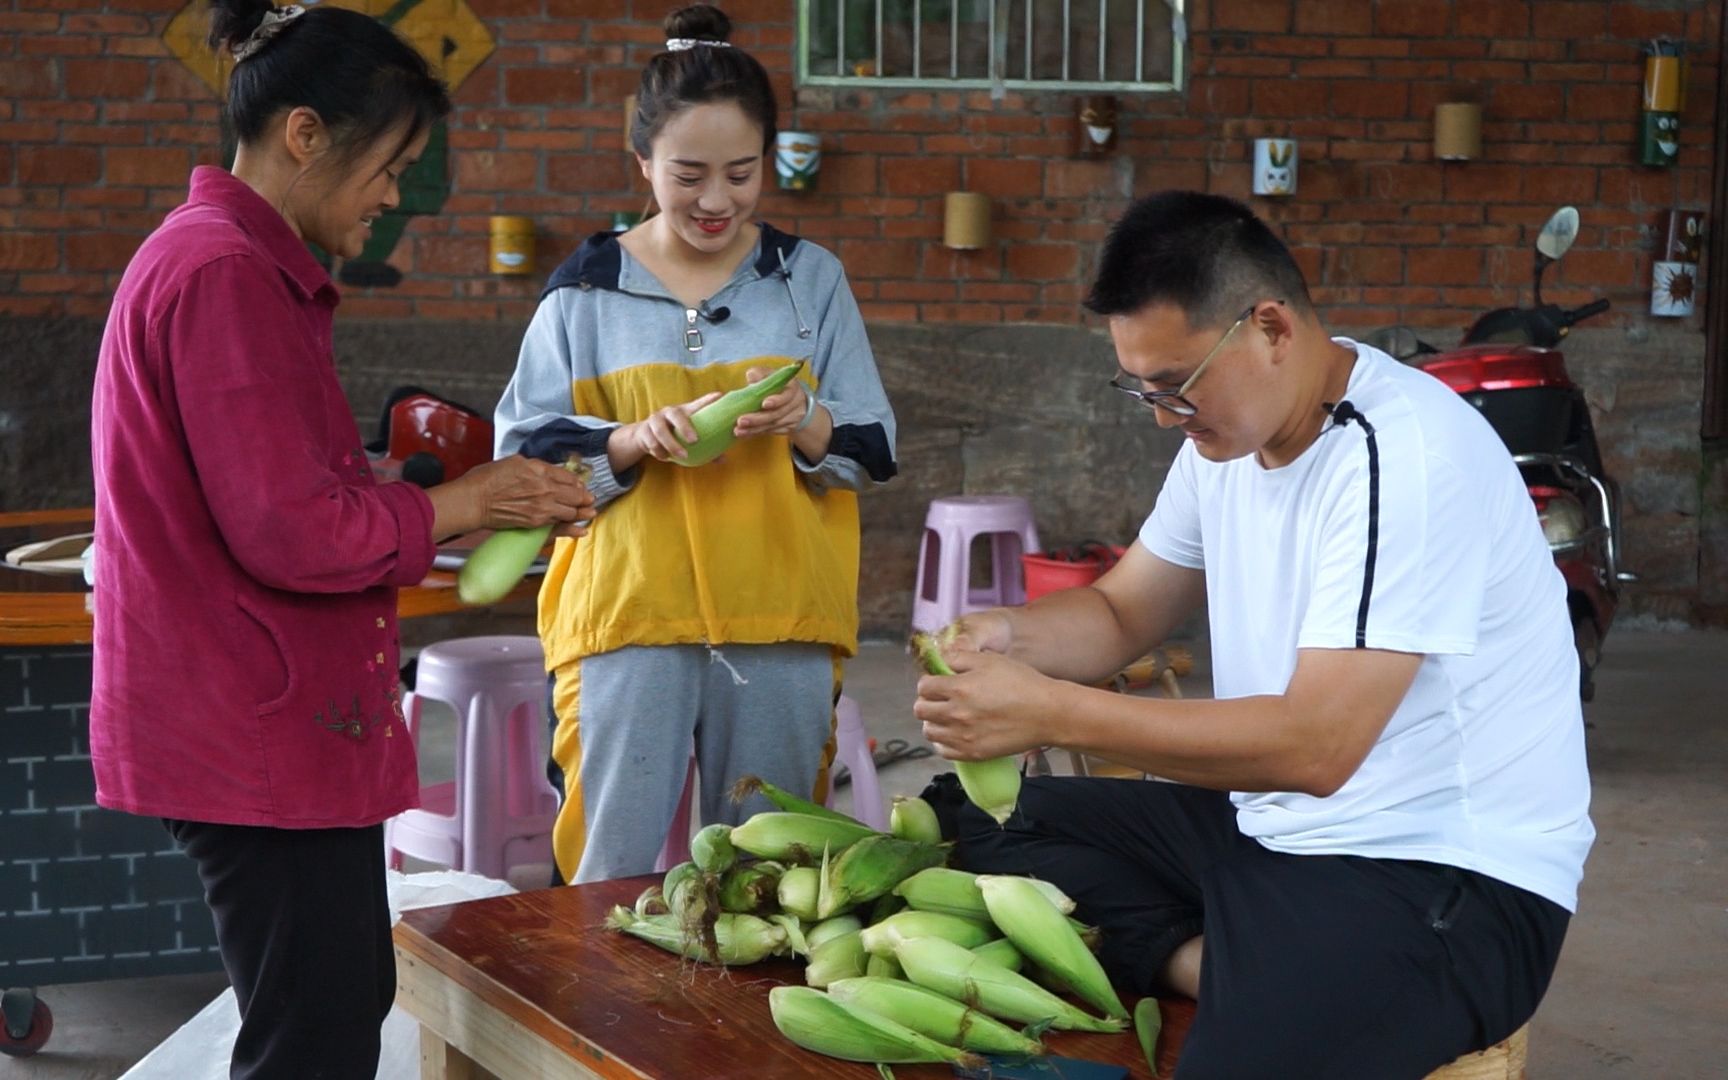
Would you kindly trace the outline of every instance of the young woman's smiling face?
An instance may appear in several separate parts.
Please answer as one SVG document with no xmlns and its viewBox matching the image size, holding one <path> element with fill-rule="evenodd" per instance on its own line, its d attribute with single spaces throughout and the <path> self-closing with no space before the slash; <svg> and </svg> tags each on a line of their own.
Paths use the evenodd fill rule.
<svg viewBox="0 0 1728 1080">
<path fill-rule="evenodd" d="M 761 195 L 765 157 L 763 130 L 734 102 L 719 102 L 694 105 L 669 119 L 651 143 L 652 158 L 637 158 L 652 189 L 666 228 L 698 253 L 719 256 L 740 240 L 741 230 L 750 222 Z"/>
</svg>

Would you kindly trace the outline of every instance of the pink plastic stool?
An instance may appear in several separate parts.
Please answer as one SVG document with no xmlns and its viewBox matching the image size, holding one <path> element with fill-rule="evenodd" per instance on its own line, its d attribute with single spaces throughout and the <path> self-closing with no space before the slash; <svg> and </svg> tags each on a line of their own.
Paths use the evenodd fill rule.
<svg viewBox="0 0 1728 1080">
<path fill-rule="evenodd" d="M 850 769 L 853 794 L 853 817 L 878 830 L 886 830 L 888 823 L 878 776 L 860 710 L 855 700 L 842 695 L 836 707 L 836 752 L 834 764 L 844 764 Z M 696 759 L 692 756 L 680 802 L 673 816 L 672 824 L 656 863 L 656 872 L 663 872 L 690 859 L 689 842 L 692 824 L 691 811 L 692 792 L 696 776 Z M 831 782 L 826 802 L 831 809 L 835 801 L 835 790 Z"/>
<path fill-rule="evenodd" d="M 552 862 L 551 834 L 559 799 L 545 775 L 544 712 L 546 677 L 540 640 L 527 636 L 486 636 L 440 642 L 424 649 L 418 656 L 415 691 L 404 695 L 404 714 L 418 749 L 424 699 L 447 702 L 457 713 L 455 780 L 421 788 L 422 808 L 403 812 L 386 824 L 386 848 L 391 867 L 400 867 L 403 854 L 500 880 L 515 865 Z"/>
<path fill-rule="evenodd" d="M 1026 602 L 1021 555 L 1041 550 L 1030 506 L 1025 498 L 1003 495 L 951 496 L 933 500 L 928 509 L 919 560 L 911 626 L 916 631 L 935 632 L 965 613 L 990 607 L 1022 604 Z M 970 552 L 974 538 L 988 535 L 992 546 L 992 583 L 976 589 L 970 585 Z"/>
</svg>

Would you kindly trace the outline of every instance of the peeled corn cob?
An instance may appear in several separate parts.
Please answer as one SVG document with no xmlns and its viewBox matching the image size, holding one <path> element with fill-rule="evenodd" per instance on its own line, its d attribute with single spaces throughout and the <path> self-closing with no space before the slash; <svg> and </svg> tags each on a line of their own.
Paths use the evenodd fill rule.
<svg viewBox="0 0 1728 1080">
<path fill-rule="evenodd" d="M 942 842 L 940 826 L 934 810 L 927 801 L 915 796 L 897 796 L 893 799 L 890 815 L 890 831 L 896 838 L 933 844 Z"/>
<path fill-rule="evenodd" d="M 690 415 L 690 423 L 697 433 L 697 440 L 685 444 L 688 456 L 669 458 L 674 463 L 693 467 L 708 463 L 729 448 L 735 440 L 734 430 L 738 419 L 747 414 L 760 410 L 764 401 L 790 382 L 802 368 L 802 360 L 782 367 L 757 382 L 736 388 Z"/>
<path fill-rule="evenodd" d="M 1027 1023 L 1049 1022 L 1051 1027 L 1066 1030 L 1117 1032 L 1126 1026 L 1120 1019 L 1100 1019 L 1089 1015 L 1026 978 L 941 938 L 912 938 L 900 943 L 894 952 L 909 980 L 1003 1019 Z"/>
<path fill-rule="evenodd" d="M 499 529 L 479 544 L 463 563 L 457 574 L 457 591 L 459 599 L 465 604 L 480 605 L 495 603 L 508 594 L 521 580 L 549 537 L 553 525 L 534 527 Z M 586 484 L 593 470 L 578 458 L 572 458 L 564 466 Z"/>
<path fill-rule="evenodd" d="M 922 869 L 943 863 L 945 852 L 937 846 L 896 839 L 882 834 L 874 834 L 853 844 L 831 861 L 825 856 L 818 902 L 818 918 L 825 918 L 859 904 L 888 894 L 904 879 Z"/>
<path fill-rule="evenodd" d="M 989 919 L 988 910 L 973 873 L 945 867 L 931 867 L 913 875 L 894 888 L 894 893 L 904 898 L 911 907 L 919 910 L 936 911 L 972 918 Z M 1036 879 L 1026 878 L 1064 914 L 1072 913 L 1076 904 L 1054 884 Z"/>
<path fill-rule="evenodd" d="M 948 1046 L 872 1012 L 846 1005 L 811 987 L 783 986 L 769 990 L 769 1002 L 772 1018 L 783 1035 L 805 1049 L 844 1060 L 893 1064 L 905 1063 L 948 1062 L 976 1069 L 984 1064 L 975 1054 Z"/>
<path fill-rule="evenodd" d="M 1011 755 L 978 762 L 953 761 L 956 775 L 971 802 L 989 815 L 1001 825 L 1011 816 L 1017 804 L 1021 785 L 1021 776 L 1018 761 Z M 953 672 L 941 655 L 938 640 L 926 634 L 913 634 L 913 644 L 925 670 L 931 675 L 952 676 Z"/>
<path fill-rule="evenodd" d="M 1022 1034 L 981 1012 L 936 992 L 906 981 L 868 977 L 837 980 L 828 986 L 830 996 L 840 1002 L 865 1009 L 904 1025 L 942 1043 L 984 1053 L 1032 1056 L 1044 1053 L 1040 1041 Z"/>
<path fill-rule="evenodd" d="M 1000 875 L 982 875 L 976 880 L 993 922 L 1027 959 L 1052 975 L 1064 987 L 1111 1018 L 1126 1020 L 1129 1014 L 1112 987 L 1097 957 L 1088 949 L 1063 913 L 1026 878 Z"/>
<path fill-rule="evenodd" d="M 864 929 L 861 936 L 864 947 L 871 954 L 892 955 L 898 942 L 911 938 L 933 936 L 942 938 L 970 950 L 1000 935 L 987 923 L 942 913 L 908 910 L 893 915 Z"/>
<path fill-rule="evenodd" d="M 631 934 L 671 952 L 696 960 L 732 965 L 743 965 L 758 962 L 786 948 L 788 939 L 785 929 L 753 916 L 729 913 L 720 915 L 714 925 L 715 945 L 712 952 L 701 939 L 689 936 L 676 915 L 638 916 L 629 908 L 616 905 L 605 921 L 607 928 Z"/>
<path fill-rule="evenodd" d="M 854 824 L 861 824 L 857 819 L 786 791 L 766 781 L 754 776 L 744 776 L 730 789 L 729 796 L 734 803 L 741 803 L 751 795 L 759 793 L 769 800 L 778 810 L 829 818 Z"/>
<path fill-rule="evenodd" d="M 806 814 L 783 812 L 766 812 L 757 814 L 732 829 L 729 839 L 735 848 L 763 858 L 810 864 L 818 860 L 825 846 L 837 853 L 866 837 L 882 835 L 859 823 Z"/>
</svg>

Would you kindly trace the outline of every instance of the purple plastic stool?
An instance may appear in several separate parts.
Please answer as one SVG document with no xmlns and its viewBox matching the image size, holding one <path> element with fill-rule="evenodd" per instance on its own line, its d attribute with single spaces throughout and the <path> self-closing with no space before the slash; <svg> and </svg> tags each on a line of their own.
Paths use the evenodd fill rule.
<svg viewBox="0 0 1728 1080">
<path fill-rule="evenodd" d="M 547 678 L 539 638 L 527 636 L 487 636 L 441 641 L 419 652 L 415 691 L 404 695 L 404 715 L 418 750 L 423 699 L 444 701 L 457 713 L 455 781 L 422 787 L 420 809 L 405 811 L 386 824 L 386 849 L 391 867 L 399 868 L 404 855 L 501 880 L 514 865 L 552 862 L 551 834 L 559 797 L 545 776 L 544 711 Z"/>
<path fill-rule="evenodd" d="M 1021 555 L 1041 550 L 1030 505 L 1025 498 L 1006 495 L 951 496 L 933 500 L 928 509 L 920 551 L 911 627 L 916 631 L 935 632 L 965 613 L 990 607 L 1016 605 L 1026 602 Z M 988 535 L 992 546 L 992 583 L 980 589 L 970 586 L 970 552 L 974 538 Z"/>
<path fill-rule="evenodd" d="M 834 764 L 844 764 L 850 769 L 853 794 L 853 817 L 876 829 L 886 831 L 888 823 L 878 776 L 859 708 L 855 700 L 842 695 L 836 707 L 836 751 Z M 656 862 L 656 872 L 663 872 L 690 859 L 689 840 L 692 833 L 691 801 L 696 774 L 696 759 L 692 756 L 680 802 L 673 816 L 671 827 Z M 831 809 L 835 801 L 835 789 L 830 782 L 826 803 Z"/>
</svg>

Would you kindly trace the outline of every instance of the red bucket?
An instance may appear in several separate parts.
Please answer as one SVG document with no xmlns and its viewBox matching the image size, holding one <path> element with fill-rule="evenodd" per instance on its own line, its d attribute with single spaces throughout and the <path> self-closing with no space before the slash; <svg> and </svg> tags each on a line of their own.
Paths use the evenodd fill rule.
<svg viewBox="0 0 1728 1080">
<path fill-rule="evenodd" d="M 1031 602 L 1051 592 L 1088 585 L 1094 582 L 1124 554 L 1126 547 L 1095 542 L 1088 542 L 1068 548 L 1022 556 L 1027 602 Z"/>
</svg>

